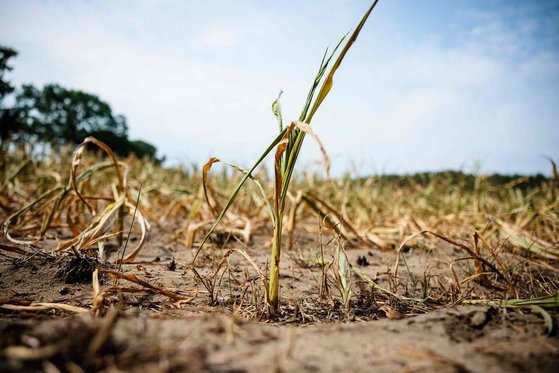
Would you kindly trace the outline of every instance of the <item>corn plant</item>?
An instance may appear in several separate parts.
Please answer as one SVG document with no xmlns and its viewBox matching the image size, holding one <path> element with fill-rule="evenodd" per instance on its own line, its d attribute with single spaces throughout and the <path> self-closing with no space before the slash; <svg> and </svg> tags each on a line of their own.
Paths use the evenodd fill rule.
<svg viewBox="0 0 559 373">
<path fill-rule="evenodd" d="M 311 128 L 310 124 L 314 116 L 331 89 L 333 84 L 333 77 L 351 46 L 356 40 L 362 28 L 378 1 L 375 0 L 370 6 L 353 32 L 344 45 L 327 75 L 325 75 L 331 61 L 347 36 L 343 37 L 330 54 L 326 49 L 316 76 L 309 91 L 298 121 L 294 121 L 288 126 L 284 128 L 279 101 L 280 96 L 271 107 L 278 120 L 280 133 L 272 142 L 248 172 L 237 166 L 232 166 L 243 173 L 243 177 L 216 218 L 214 223 L 199 246 L 193 259 L 194 263 L 201 249 L 234 201 L 244 183 L 250 178 L 254 180 L 252 173 L 274 148 L 276 148 L 274 166 L 275 181 L 273 199 L 271 203 L 264 194 L 267 200 L 273 225 L 273 236 L 267 294 L 270 313 L 275 313 L 279 306 L 279 275 L 282 237 L 283 227 L 282 222 L 284 214 L 286 197 L 297 159 L 307 133 L 320 143 Z M 211 159 L 204 168 L 205 174 L 215 159 Z M 320 90 L 316 93 L 320 85 Z"/>
</svg>

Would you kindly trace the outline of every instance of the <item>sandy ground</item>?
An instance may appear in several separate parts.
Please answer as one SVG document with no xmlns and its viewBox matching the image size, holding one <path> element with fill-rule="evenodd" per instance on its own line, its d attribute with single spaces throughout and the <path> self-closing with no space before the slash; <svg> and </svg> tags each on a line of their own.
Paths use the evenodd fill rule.
<svg viewBox="0 0 559 373">
<path fill-rule="evenodd" d="M 38 302 L 56 302 L 91 309 L 93 301 L 90 266 L 76 263 L 72 256 L 56 257 L 47 254 L 55 245 L 54 239 L 40 244 L 41 251 L 19 254 L 9 248 L 21 248 L 1 238 L 0 274 L 0 371 L 146 371 L 276 372 L 283 371 L 365 371 L 388 372 L 417 371 L 467 372 L 553 372 L 559 365 L 559 341 L 556 335 L 548 336 L 541 317 L 525 311 L 496 309 L 480 306 L 421 304 L 400 301 L 354 279 L 350 309 L 344 310 L 334 283 L 331 268 L 327 270 L 331 294 L 322 299 L 318 296 L 323 268 L 316 260 L 319 246 L 312 237 L 298 236 L 296 249 L 284 253 L 282 265 L 282 313 L 271 319 L 262 314 L 262 287 L 256 271 L 241 254 L 234 253 L 217 277 L 213 305 L 205 288 L 196 279 L 189 265 L 194 251 L 174 242 L 165 229 L 155 227 L 151 240 L 135 263 L 124 266 L 124 270 L 151 284 L 184 296 L 189 300 L 179 305 L 160 293 L 137 293 L 113 294 L 105 300 L 107 305 L 105 317 L 95 317 L 87 313 L 75 314 L 61 310 L 25 311 L 6 308 L 7 304 Z M 435 278 L 445 279 L 449 261 L 464 254 L 449 246 L 442 246 L 436 250 L 409 249 L 400 265 L 401 281 L 398 293 L 416 298 L 426 292 L 436 294 L 433 283 Z M 213 243 L 201 256 L 196 269 L 203 275 L 211 274 L 227 250 L 234 247 L 247 253 L 262 271 L 266 272 L 268 241 L 260 235 L 247 248 L 239 243 Z M 394 267 L 395 253 L 347 247 L 349 262 L 385 288 L 390 288 L 388 273 Z M 101 275 L 101 289 L 114 285 L 114 280 Z M 334 245 L 326 245 L 324 250 L 326 262 L 331 259 Z M 135 284 L 120 280 L 119 286 L 140 288 Z M 116 252 L 107 247 L 109 261 L 115 258 Z M 484 289 L 470 288 L 469 294 Z M 428 287 L 421 281 L 429 278 Z"/>
</svg>

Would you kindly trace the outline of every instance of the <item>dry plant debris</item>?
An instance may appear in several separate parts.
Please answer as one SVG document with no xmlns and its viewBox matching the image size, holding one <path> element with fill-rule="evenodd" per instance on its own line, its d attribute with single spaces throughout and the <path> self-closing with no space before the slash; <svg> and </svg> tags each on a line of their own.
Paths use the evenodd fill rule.
<svg viewBox="0 0 559 373">
<path fill-rule="evenodd" d="M 201 169 L 184 167 L 168 168 L 147 159 L 118 159 L 109 147 L 91 136 L 75 149 L 62 146 L 40 155 L 31 146 L 2 147 L 0 214 L 3 235 L 0 244 L 0 370 L 63 371 L 92 371 L 102 369 L 209 371 L 232 369 L 255 371 L 259 369 L 313 370 L 366 369 L 373 363 L 389 371 L 427 369 L 518 371 L 551 371 L 559 361 L 556 321 L 559 302 L 559 186 L 557 176 L 504 178 L 453 172 L 399 176 L 325 178 L 294 167 L 304 137 L 311 134 L 329 160 L 309 123 L 332 86 L 332 77 L 367 17 L 350 37 L 326 75 L 327 66 L 335 53 L 325 55 L 299 120 L 284 128 L 279 98 L 271 105 L 281 132 L 251 170 L 212 157 Z M 261 160 L 275 148 L 272 180 Z M 320 346 L 331 348 L 332 357 L 320 358 Z M 364 350 L 362 359 L 351 359 L 351 352 Z M 284 251 L 281 273 L 278 268 L 280 251 Z"/>
<path fill-rule="evenodd" d="M 559 240 L 557 187 L 552 179 L 520 179 L 502 184 L 487 177 L 450 173 L 392 178 L 326 179 L 304 172 L 293 180 L 294 195 L 286 199 L 291 247 L 286 248 L 280 288 L 282 299 L 277 313 L 268 313 L 267 292 L 270 282 L 263 269 L 267 266 L 271 231 L 265 192 L 270 184 L 263 169 L 257 173 L 260 181 L 247 187 L 239 196 L 192 266 L 192 260 L 203 237 L 210 231 L 216 208 L 246 173 L 238 169 L 211 177 L 195 170 L 169 169 L 148 161 L 131 158 L 116 161 L 126 172 L 129 205 L 124 204 L 122 228 L 115 212 L 106 228 L 91 236 L 84 235 L 97 217 L 103 217 L 119 197 L 115 163 L 103 161 L 104 155 L 83 151 L 81 163 L 92 173 L 76 177 L 80 198 L 73 187 L 40 199 L 71 174 L 72 149 L 62 149 L 47 159 L 39 160 L 17 148 L 3 154 L 13 166 L 26 161 L 27 167 L 7 183 L 2 195 L 4 236 L 0 243 L 0 313 L 6 337 L 13 323 L 26 322 L 25 330 L 34 330 L 53 318 L 62 323 L 74 323 L 78 314 L 93 338 L 100 333 L 94 348 L 85 343 L 79 351 L 60 340 L 65 333 L 50 334 L 37 343 L 21 335 L 3 340 L 2 366 L 41 370 L 77 365 L 84 368 L 129 364 L 136 343 L 118 339 L 119 324 L 154 323 L 140 320 L 194 320 L 202 326 L 225 314 L 241 326 L 226 326 L 227 344 L 236 351 L 235 342 L 262 332 L 257 325 L 276 324 L 282 331 L 285 325 L 316 325 L 318 333 L 339 333 L 325 326 L 342 321 L 346 325 L 375 325 L 385 318 L 395 330 L 421 317 L 438 314 L 450 323 L 441 336 L 480 349 L 477 340 L 496 345 L 484 345 L 480 360 L 464 360 L 464 356 L 398 343 L 398 331 L 390 359 L 404 359 L 411 365 L 478 367 L 491 356 L 509 356 L 519 345 L 507 345 L 494 333 L 499 329 L 508 339 L 522 330 L 517 343 L 541 358 L 544 370 L 557 358 L 556 334 L 559 274 L 557 254 Z M 197 359 L 196 367 L 216 366 L 210 359 L 229 359 L 209 352 L 210 341 L 189 350 Z M 147 363 L 164 353 L 175 358 L 182 347 L 168 346 L 151 349 L 142 343 Z M 293 345 L 316 337 L 290 333 L 286 337 Z M 126 244 L 143 247 L 132 260 L 118 260 L 129 255 Z M 42 177 L 39 163 L 48 163 L 57 177 Z M 297 348 L 291 347 L 291 355 L 277 364 L 294 364 Z M 531 370 L 520 358 L 511 371 Z M 258 343 L 274 345 L 278 339 L 261 336 Z M 146 225 L 134 223 L 135 211 L 143 216 Z M 300 360 L 295 367 L 325 365 Z M 432 328 L 441 322 L 427 317 L 424 324 Z M 75 242 L 61 251 L 60 242 Z M 142 227 L 152 226 L 150 239 Z M 169 366 L 187 366 L 175 360 Z M 208 332 L 220 333 L 221 326 Z M 119 245 L 119 232 L 125 233 Z"/>
</svg>

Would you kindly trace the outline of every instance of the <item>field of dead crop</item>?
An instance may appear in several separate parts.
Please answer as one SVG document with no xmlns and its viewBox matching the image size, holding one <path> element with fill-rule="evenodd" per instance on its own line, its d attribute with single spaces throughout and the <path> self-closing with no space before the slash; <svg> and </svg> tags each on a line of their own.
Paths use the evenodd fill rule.
<svg viewBox="0 0 559 373">
<path fill-rule="evenodd" d="M 559 352 L 556 323 L 559 305 L 559 182 L 555 162 L 550 159 L 551 177 L 531 176 L 474 175 L 457 172 L 357 178 L 329 178 L 329 158 L 310 124 L 333 86 L 333 77 L 373 9 L 375 0 L 354 31 L 325 53 L 298 119 L 284 126 L 279 96 L 272 106 L 280 131 L 250 169 L 212 157 L 201 167 L 164 167 L 158 160 L 119 157 L 107 144 L 90 135 L 78 146 L 15 141 L 1 141 L 0 176 L 0 371 L 88 372 L 93 371 L 209 371 L 213 372 L 346 371 L 542 372 L 558 370 Z M 326 168 L 325 177 L 295 168 L 306 135 L 319 144 Z M 268 171 L 262 162 L 269 154 L 274 168 Z"/>
<path fill-rule="evenodd" d="M 1 367 L 3 371 L 91 371 L 95 370 L 168 371 L 369 370 L 371 366 L 381 371 L 416 370 L 473 371 L 552 371 L 559 361 L 556 325 L 558 298 L 558 178 L 506 177 L 444 173 L 394 177 L 382 176 L 359 179 L 327 179 L 303 172 L 295 175 L 287 196 L 277 308 L 270 306 L 268 269 L 275 231 L 269 217 L 268 189 L 273 183 L 262 168 L 253 174 L 256 181 L 243 188 L 215 228 L 213 223 L 244 174 L 236 170 L 165 168 L 148 160 L 117 159 L 108 148 L 92 139 L 77 148 L 56 148 L 39 154 L 34 146 L 10 147 L 3 154 L 1 207 L 3 234 L 0 244 L 0 291 Z"/>
</svg>

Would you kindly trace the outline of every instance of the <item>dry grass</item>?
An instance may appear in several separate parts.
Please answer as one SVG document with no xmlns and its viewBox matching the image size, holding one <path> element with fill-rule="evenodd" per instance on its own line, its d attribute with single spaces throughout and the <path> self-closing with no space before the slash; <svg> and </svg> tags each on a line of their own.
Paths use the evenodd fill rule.
<svg viewBox="0 0 559 373">
<path fill-rule="evenodd" d="M 383 305 L 416 312 L 459 303 L 482 303 L 494 306 L 525 307 L 547 315 L 545 309 L 557 307 L 558 283 L 559 202 L 557 180 L 520 178 L 500 184 L 487 177 L 451 173 L 398 178 L 378 177 L 356 180 L 346 178 L 326 180 L 303 172 L 293 178 L 293 192 L 286 203 L 290 213 L 284 218 L 292 244 L 285 253 L 301 268 L 317 270 L 316 295 L 302 304 L 287 298 L 278 319 L 297 317 L 318 320 L 340 313 L 341 318 L 353 317 L 363 311 L 363 293 L 372 292 L 379 310 Z M 130 158 L 117 162 L 126 189 L 118 190 L 121 183 L 115 169 L 115 163 L 90 150 L 82 154 L 83 173 L 76 171 L 75 153 L 68 148 L 58 149 L 42 159 L 29 150 L 13 148 L 3 154 L 5 165 L 2 176 L 5 187 L 0 198 L 5 236 L 14 244 L 3 244 L 0 251 L 3 256 L 34 252 L 36 243 L 46 240 L 55 245 L 54 255 L 78 255 L 99 259 L 100 273 L 138 284 L 141 288 L 110 287 L 96 290 L 108 297 L 97 302 L 96 314 L 100 303 L 109 308 L 119 291 L 164 294 L 179 307 L 210 291 L 210 304 L 232 307 L 247 317 L 266 317 L 266 288 L 268 279 L 246 249 L 266 250 L 254 247 L 255 238 L 269 237 L 272 230 L 266 200 L 261 193 L 270 186 L 263 169 L 258 175 L 263 185 L 251 184 L 239 194 L 237 201 L 224 216 L 220 230 L 213 232 L 203 260 L 196 264 L 200 274 L 197 281 L 206 286 L 196 289 L 196 278 L 183 289 L 166 290 L 126 272 L 135 259 L 123 261 L 121 274 L 118 262 L 102 263 L 105 245 L 118 245 L 118 233 L 129 229 L 135 209 L 144 222 L 131 230 L 140 243 L 131 255 L 137 256 L 150 225 L 167 232 L 172 239 L 167 244 L 195 247 L 210 229 L 215 217 L 215 211 L 239 182 L 242 172 L 223 172 L 215 176 L 207 175 L 207 190 L 202 189 L 202 171 L 184 168 L 167 169 L 149 161 Z M 371 250 L 392 256 L 392 263 L 385 272 L 375 278 L 349 262 L 346 255 L 354 248 Z M 297 252 L 309 238 L 322 242 L 321 257 L 303 257 Z M 243 275 L 232 275 L 229 260 L 232 254 L 242 254 L 250 265 Z M 408 260 L 434 253 L 435 262 L 427 264 L 422 272 L 409 267 Z M 118 225 L 115 203 L 124 199 L 129 202 L 120 205 L 127 215 L 122 228 Z M 233 280 L 240 284 L 239 290 L 228 288 Z M 104 227 L 86 235 L 101 222 Z M 205 203 L 204 191 L 210 204 Z"/>
<path fill-rule="evenodd" d="M 295 173 L 295 163 L 307 133 L 319 143 L 328 170 L 328 157 L 309 124 L 333 85 L 333 77 L 376 3 L 375 0 L 353 33 L 324 55 L 299 119 L 284 129 L 279 98 L 271 105 L 281 131 L 250 170 L 212 157 L 202 168 L 165 168 L 149 160 L 127 159 L 119 161 L 108 146 L 90 136 L 76 148 L 48 148 L 26 144 L 12 144 L 2 149 L 0 209 L 4 236 L 11 244 L 1 244 L 0 255 L 72 255 L 78 263 L 90 263 L 83 273 L 92 275 L 93 291 L 92 314 L 101 315 L 125 293 L 159 294 L 172 300 L 175 307 L 195 303 L 201 293 L 208 296 L 210 306 L 221 305 L 250 318 L 274 318 L 278 320 L 318 320 L 336 317 L 346 319 L 382 311 L 394 317 L 403 311 L 424 312 L 436 307 L 470 303 L 512 308 L 528 308 L 543 315 L 550 332 L 552 320 L 545 309 L 558 307 L 559 180 L 552 160 L 552 178 L 510 178 L 506 180 L 455 173 L 425 174 L 416 176 L 325 179 L 306 172 Z M 165 289 L 129 272 L 149 240 L 152 225 L 169 240 L 165 244 L 193 249 L 191 264 L 180 264 L 193 275 L 186 289 Z M 305 299 L 286 299 L 280 308 L 280 254 L 284 249 L 293 264 L 313 278 L 317 290 Z M 351 249 L 382 253 L 384 270 L 370 273 L 358 267 L 370 265 L 365 255 L 352 264 Z M 275 148 L 273 181 L 259 164 Z M 243 259 L 244 269 L 232 270 L 231 258 L 240 255 Z M 220 175 L 210 174 L 211 167 L 219 162 L 227 166 Z M 101 288 L 100 275 L 113 278 L 112 286 Z M 108 262 L 107 247 L 117 247 L 117 253 Z M 262 254 L 269 247 L 271 258 L 263 263 Z M 122 287 L 118 280 L 132 283 L 141 287 Z M 32 307 L 2 300 L 9 307 Z M 47 241 L 50 252 L 35 245 Z M 271 238 L 255 248 L 256 240 Z M 260 268 L 269 265 L 269 276 Z M 128 248 L 132 236 L 135 247 Z M 307 240 L 306 253 L 301 250 Z"/>
</svg>

